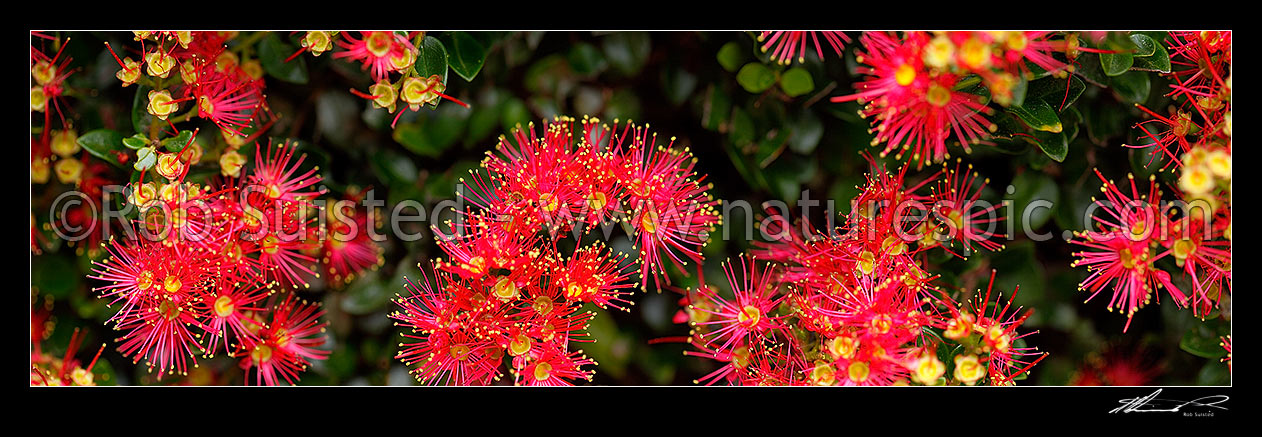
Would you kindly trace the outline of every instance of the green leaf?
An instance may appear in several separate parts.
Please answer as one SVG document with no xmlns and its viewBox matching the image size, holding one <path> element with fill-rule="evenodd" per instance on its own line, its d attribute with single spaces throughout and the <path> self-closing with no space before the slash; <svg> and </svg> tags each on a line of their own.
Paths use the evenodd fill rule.
<svg viewBox="0 0 1262 437">
<path fill-rule="evenodd" d="M 1068 80 L 1061 78 L 1050 77 L 1030 82 L 1026 95 L 1026 99 L 1041 99 L 1055 108 L 1060 108 L 1063 101 L 1066 109 L 1076 101 L 1086 88 L 1084 82 L 1076 76 L 1071 76 Z M 1066 93 L 1068 87 L 1068 95 Z"/>
<path fill-rule="evenodd" d="M 674 66 L 669 66 L 662 69 L 661 78 L 664 93 L 669 101 L 674 105 L 680 105 L 691 95 L 695 89 L 698 82 L 697 77 L 682 67 Z"/>
<path fill-rule="evenodd" d="M 719 86 L 711 85 L 709 91 L 709 96 L 703 108 L 702 123 L 705 128 L 711 130 L 718 130 L 728 119 L 732 111 L 732 105 L 730 97 Z"/>
<path fill-rule="evenodd" d="M 1171 73 L 1171 66 L 1168 54 L 1164 53 L 1164 47 L 1161 54 L 1143 58 L 1136 58 L 1131 68 L 1132 71 L 1141 71 L 1167 73 Z"/>
<path fill-rule="evenodd" d="M 760 167 L 766 168 L 774 162 L 783 152 L 787 144 L 788 135 L 786 131 L 780 130 L 773 136 L 766 137 L 758 142 L 754 158 Z M 797 193 L 787 189 L 786 193 L 791 193 L 780 198 L 787 199 L 793 199 Z M 801 173 L 793 173 L 791 177 L 795 178 L 801 175 Z M 797 185 L 797 179 L 793 179 L 795 188 Z M 778 188 L 786 188 L 782 186 Z"/>
<path fill-rule="evenodd" d="M 1131 71 L 1124 74 L 1110 78 L 1110 87 L 1124 100 L 1131 103 L 1141 103 L 1146 101 L 1151 90 L 1151 85 L 1149 73 L 1135 71 Z"/>
<path fill-rule="evenodd" d="M 503 110 L 500 115 L 501 126 L 504 132 L 510 132 L 518 126 L 525 128 L 526 124 L 530 121 L 532 116 L 529 110 L 523 101 L 517 98 L 513 98 L 503 103 Z"/>
<path fill-rule="evenodd" d="M 64 256 L 49 254 L 38 258 L 40 262 L 32 262 L 31 267 L 31 285 L 42 293 L 46 293 L 56 298 L 66 298 L 69 294 L 79 287 L 83 274 L 72 274 L 78 270 L 71 260 Z"/>
<path fill-rule="evenodd" d="M 1063 128 L 1059 118 L 1055 109 L 1045 101 L 1041 99 L 1027 99 L 1022 106 L 1013 106 L 1006 109 L 1021 118 L 1020 119 L 1033 128 L 1040 131 L 1054 132 L 1060 132 Z"/>
<path fill-rule="evenodd" d="M 568 54 L 568 60 L 573 71 L 582 75 L 595 75 L 607 68 L 608 62 L 596 47 L 588 43 L 579 43 L 571 48 Z"/>
<path fill-rule="evenodd" d="M 647 61 L 651 47 L 651 41 L 647 33 L 641 32 L 617 32 L 602 38 L 602 48 L 606 58 L 614 68 L 624 75 L 630 76 L 639 72 Z"/>
<path fill-rule="evenodd" d="M 184 129 L 177 136 L 161 140 L 161 146 L 169 152 L 180 152 L 189 142 L 192 139 L 193 131 L 188 129 Z"/>
<path fill-rule="evenodd" d="M 137 158 L 133 165 L 133 169 L 136 170 L 132 182 L 138 181 L 139 172 L 147 169 L 151 167 L 156 163 L 157 155 L 154 148 L 150 147 L 137 150 Z"/>
<path fill-rule="evenodd" d="M 308 74 L 305 59 L 301 56 L 287 62 L 284 61 L 295 52 L 296 48 L 284 42 L 274 33 L 269 33 L 259 44 L 259 58 L 265 71 L 270 75 L 283 81 L 298 84 L 308 84 Z"/>
<path fill-rule="evenodd" d="M 729 134 L 729 140 L 738 147 L 743 147 L 753 141 L 756 134 L 753 120 L 746 111 L 738 107 L 733 110 L 732 117 L 732 125 Z"/>
<path fill-rule="evenodd" d="M 1133 70 L 1167 73 L 1171 72 L 1171 66 L 1168 52 L 1162 43 L 1158 42 L 1154 44 L 1154 51 L 1150 56 L 1136 57 L 1131 68 Z"/>
<path fill-rule="evenodd" d="M 780 81 L 781 88 L 789 97 L 795 97 L 803 95 L 813 91 L 815 86 L 812 77 L 808 71 L 800 67 L 796 67 L 788 70 L 783 73 Z"/>
<path fill-rule="evenodd" d="M 1108 76 L 1117 76 L 1122 74 L 1129 70 L 1133 64 L 1134 58 L 1130 53 L 1099 53 L 1100 62 L 1104 72 Z"/>
<path fill-rule="evenodd" d="M 610 97 L 604 112 L 605 118 L 612 119 L 632 120 L 640 118 L 641 105 L 636 93 L 629 88 L 617 88 Z"/>
<path fill-rule="evenodd" d="M 1068 140 L 1064 132 L 1051 133 L 1045 132 L 1036 132 L 1034 137 L 1038 138 L 1038 146 L 1048 157 L 1057 162 L 1063 162 L 1067 154 L 1068 148 Z"/>
<path fill-rule="evenodd" d="M 414 72 L 420 77 L 427 78 L 434 75 L 438 75 L 445 86 L 447 82 L 448 71 L 447 50 L 440 40 L 432 36 L 426 36 L 422 41 L 418 49 L 419 53 L 413 67 Z M 437 99 L 429 105 L 435 108 L 444 99 Z"/>
<path fill-rule="evenodd" d="M 745 52 L 740 49 L 740 44 L 734 41 L 727 43 L 721 47 L 716 56 L 722 68 L 729 72 L 735 72 L 746 59 Z"/>
<path fill-rule="evenodd" d="M 824 126 L 820 119 L 811 112 L 807 110 L 793 125 L 793 133 L 789 140 L 789 147 L 795 152 L 806 155 L 810 154 L 817 148 L 824 133 Z"/>
<path fill-rule="evenodd" d="M 402 156 L 390 149 L 384 149 L 370 155 L 370 163 L 375 171 L 383 180 L 387 186 L 393 186 L 397 183 L 412 184 L 416 182 L 419 173 L 413 161 L 407 157 Z"/>
<path fill-rule="evenodd" d="M 1129 36 L 1131 41 L 1135 43 L 1136 48 L 1132 55 L 1135 57 L 1144 57 L 1151 56 L 1155 54 L 1158 43 L 1148 36 L 1140 33 L 1134 33 Z"/>
<path fill-rule="evenodd" d="M 126 137 L 122 139 L 123 145 L 129 148 L 134 150 L 139 149 L 148 145 L 149 143 L 148 137 L 146 135 L 138 133 L 130 137 Z"/>
<path fill-rule="evenodd" d="M 1226 356 L 1226 351 L 1220 345 L 1220 337 L 1228 335 L 1231 330 L 1230 325 L 1219 319 L 1214 319 L 1201 323 L 1195 323 L 1184 335 L 1180 342 L 1180 348 L 1189 353 L 1203 358 L 1218 359 Z"/>
<path fill-rule="evenodd" d="M 449 35 L 449 42 L 450 49 L 447 53 L 447 61 L 452 70 L 467 81 L 472 81 L 480 71 L 484 63 L 486 55 L 486 49 L 473 37 L 465 32 L 454 32 Z"/>
<path fill-rule="evenodd" d="M 91 154 L 116 166 L 121 168 L 125 165 L 117 159 L 120 156 L 127 156 L 127 151 L 123 144 L 123 138 L 121 134 L 115 131 L 107 129 L 98 129 L 86 133 L 78 137 L 77 142 L 80 146 Z"/>
<path fill-rule="evenodd" d="M 1055 206 L 1059 201 L 1059 187 L 1049 176 L 1041 172 L 1027 170 L 1022 172 L 1013 179 L 1012 184 L 1015 190 L 1011 195 L 1012 202 L 1007 208 L 1012 208 L 1013 228 L 1018 235 L 1023 235 L 1023 228 L 1033 233 L 1045 224 L 1053 215 Z M 1043 203 L 1030 207 L 1032 203 L 1039 200 L 1050 202 L 1050 204 Z M 1022 223 L 1026 218 L 1028 212 L 1029 223 Z M 1027 286 L 1022 284 L 1023 289 Z"/>
<path fill-rule="evenodd" d="M 1075 75 L 1092 84 L 1099 86 L 1103 86 L 1107 81 L 1107 76 L 1104 75 L 1103 70 L 1099 56 L 1095 53 L 1083 53 L 1076 59 L 1078 66 L 1074 72 Z"/>
<path fill-rule="evenodd" d="M 775 73 L 767 67 L 761 63 L 755 62 L 751 62 L 742 67 L 737 74 L 737 82 L 746 90 L 752 93 L 760 93 L 775 85 L 776 81 Z"/>
</svg>

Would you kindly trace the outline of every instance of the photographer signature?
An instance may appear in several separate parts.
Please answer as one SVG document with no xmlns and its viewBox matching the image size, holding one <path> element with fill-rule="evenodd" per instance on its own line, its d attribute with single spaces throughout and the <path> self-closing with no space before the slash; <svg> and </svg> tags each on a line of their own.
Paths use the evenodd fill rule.
<svg viewBox="0 0 1262 437">
<path fill-rule="evenodd" d="M 1110 411 L 1110 413 L 1155 412 L 1179 412 L 1181 408 L 1190 406 L 1195 407 L 1217 408 L 1223 410 L 1228 408 L 1218 405 L 1230 399 L 1225 395 L 1217 395 L 1207 396 L 1189 401 L 1182 401 L 1167 399 L 1160 399 L 1155 397 L 1163 391 L 1159 389 L 1148 396 L 1129 399 L 1118 400 L 1122 405 Z"/>
</svg>

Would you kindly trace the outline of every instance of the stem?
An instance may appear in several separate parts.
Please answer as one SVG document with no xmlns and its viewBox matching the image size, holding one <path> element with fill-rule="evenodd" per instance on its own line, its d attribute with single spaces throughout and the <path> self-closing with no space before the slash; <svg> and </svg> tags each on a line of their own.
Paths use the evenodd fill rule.
<svg viewBox="0 0 1262 437">
<path fill-rule="evenodd" d="M 238 54 L 243 56 L 252 45 L 260 40 L 268 34 L 268 31 L 257 31 L 240 41 L 234 50 L 238 52 Z M 248 52 L 248 53 L 252 53 L 252 49 Z M 241 62 L 245 62 L 243 58 Z"/>
<path fill-rule="evenodd" d="M 190 110 L 183 114 L 176 117 L 171 118 L 170 120 L 172 124 L 185 122 L 192 118 L 192 116 L 198 112 L 198 108 L 195 103 Z"/>
</svg>

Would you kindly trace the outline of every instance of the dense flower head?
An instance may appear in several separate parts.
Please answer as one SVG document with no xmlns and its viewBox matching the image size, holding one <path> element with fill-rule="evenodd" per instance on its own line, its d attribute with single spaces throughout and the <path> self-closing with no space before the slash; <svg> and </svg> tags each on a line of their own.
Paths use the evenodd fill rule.
<svg viewBox="0 0 1262 437">
<path fill-rule="evenodd" d="M 483 171 L 472 171 L 457 192 L 473 205 L 457 212 L 456 219 L 432 228 L 446 257 L 434 260 L 435 284 L 422 267 L 423 281 L 405 281 L 409 295 L 394 300 L 401 309 L 390 316 L 407 329 L 397 357 L 410 367 L 419 381 L 428 384 L 483 385 L 495 383 L 508 373 L 516 385 L 567 385 L 592 378 L 595 362 L 571 347 L 573 342 L 595 341 L 586 333 L 588 321 L 597 314 L 585 308 L 630 310 L 636 262 L 642 287 L 652 275 L 667 281 L 659 256 L 663 250 L 682 267 L 682 258 L 699 262 L 709 230 L 719 221 L 712 200 L 695 174 L 689 151 L 657 144 L 645 125 L 602 125 L 598 119 L 584 118 L 580 128 L 571 117 L 558 117 L 536 129 L 533 123 L 501 140 L 482 162 Z M 638 245 L 639 257 L 611 249 L 599 240 L 587 244 L 580 237 L 600 228 L 607 235 L 619 221 Z M 577 244 L 561 244 L 571 233 Z"/>
<path fill-rule="evenodd" d="M 143 359 L 160 380 L 167 375 L 187 376 L 200 355 L 212 359 L 219 353 L 238 359 L 249 384 L 295 383 L 311 361 L 325 359 L 322 312 L 317 305 L 301 302 L 288 290 L 319 276 L 318 270 L 348 272 L 363 267 L 356 253 L 345 252 L 318 258 L 306 253 L 321 248 L 321 242 L 306 241 L 320 211 L 312 200 L 323 191 L 309 190 L 322 180 L 316 170 L 300 171 L 304 157 L 294 157 L 294 146 L 287 143 L 279 146 L 256 144 L 255 164 L 240 178 L 224 178 L 204 186 L 184 181 L 187 165 L 154 181 L 139 180 L 128 187 L 128 200 L 140 209 L 140 217 L 128 224 L 125 235 L 116 235 L 103 245 L 106 257 L 93 263 L 91 278 L 104 282 L 94 290 L 116 311 L 108 320 L 121 332 L 118 351 L 138 362 Z"/>
<path fill-rule="evenodd" d="M 1075 254 L 1078 259 L 1073 265 L 1085 265 L 1091 274 L 1079 287 L 1092 293 L 1089 300 L 1108 288 L 1114 293 L 1109 305 L 1110 310 L 1116 308 L 1127 313 L 1127 328 L 1135 312 L 1148 303 L 1158 288 L 1166 288 L 1177 305 L 1187 304 L 1187 295 L 1171 282 L 1169 273 L 1156 267 L 1155 262 L 1167 255 L 1156 250 L 1169 227 L 1166 215 L 1161 212 L 1159 202 L 1161 198 L 1158 186 L 1151 179 L 1149 192 L 1141 194 L 1132 175 L 1128 175 L 1129 194 L 1097 172 L 1097 176 L 1106 183 L 1101 189 L 1106 199 L 1097 203 L 1104 213 L 1093 216 L 1099 230 L 1078 233 L 1072 242 L 1090 249 Z"/>
<path fill-rule="evenodd" d="M 987 292 L 962 305 L 936 284 L 926 253 L 959 244 L 970 250 L 996 250 L 1003 247 L 991 241 L 995 234 L 970 232 L 973 223 L 992 223 L 994 208 L 983 208 L 983 214 L 952 214 L 948 209 L 979 200 L 973 185 L 976 174 L 962 179 L 959 169 L 947 169 L 907 187 L 905 165 L 895 174 L 874 167 L 843 226 L 824 236 L 808 225 L 794 226 L 778 211 L 769 211 L 771 242 L 756 242 L 755 258 L 768 262 L 762 269 L 742 258 L 738 275 L 729 263 L 725 268 L 733 298 L 704 283 L 681 301 L 687 307 L 676 319 L 695 327 L 689 341 L 696 349 L 684 353 L 725 363 L 698 383 L 802 385 L 1007 384 L 1022 376 L 1044 355 L 1024 345 L 1025 334 L 1016 331 L 1029 315 L 992 302 L 993 274 Z M 929 194 L 917 193 L 941 178 L 944 187 Z M 956 222 L 951 229 L 931 221 Z"/>
</svg>

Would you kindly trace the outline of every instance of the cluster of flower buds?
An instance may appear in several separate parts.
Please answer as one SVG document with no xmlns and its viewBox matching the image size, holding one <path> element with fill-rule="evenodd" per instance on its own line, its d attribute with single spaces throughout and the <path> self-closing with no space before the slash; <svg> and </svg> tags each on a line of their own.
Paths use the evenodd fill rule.
<svg viewBox="0 0 1262 437">
<path fill-rule="evenodd" d="M 693 171 L 694 161 L 688 149 L 659 144 L 646 127 L 602 125 L 598 119 L 584 118 L 579 132 L 573 119 L 560 117 L 545 123 L 543 137 L 536 135 L 534 125 L 515 131 L 512 142 L 505 136 L 481 164 L 488 173 L 471 172 L 473 181 L 462 186 L 470 192 L 461 194 L 477 206 L 459 214 L 446 231 L 433 227 L 447 260 L 436 260 L 436 285 L 428 280 L 407 283 L 409 294 L 395 300 L 402 310 L 390 315 L 399 325 L 410 329 L 397 357 L 412 366 L 419 381 L 436 384 L 483 385 L 501 378 L 506 354 L 515 383 L 529 385 L 568 385 L 579 379 L 590 379 L 595 372 L 582 367 L 596 363 L 570 348 L 570 341 L 593 341 L 586 333 L 587 323 L 595 313 L 583 310 L 584 304 L 628 310 L 628 297 L 635 287 L 633 264 L 639 262 L 642 289 L 651 275 L 657 284 L 668 282 L 662 252 L 683 272 L 687 262 L 701 262 L 700 249 L 719 220 L 714 201 Z M 631 261 L 623 253 L 615 253 L 598 241 L 582 247 L 580 236 L 600 227 L 611 231 L 613 223 L 622 223 L 638 246 L 639 257 Z M 578 242 L 567 258 L 558 245 L 570 232 Z"/>
<path fill-rule="evenodd" d="M 78 70 L 70 68 L 71 56 L 61 57 L 70 39 L 63 40 L 37 32 L 32 32 L 32 37 L 37 38 L 44 44 L 52 44 L 57 53 L 50 58 L 41 48 L 31 45 L 31 76 L 35 86 L 31 88 L 31 108 L 33 112 L 32 124 L 38 127 L 38 133 L 32 133 L 30 174 L 32 185 L 48 183 L 53 177 L 62 184 L 71 185 L 88 195 L 88 200 L 66 210 L 59 219 L 68 226 L 84 229 L 97 239 L 89 241 L 88 247 L 94 247 L 99 241 L 99 232 L 94 232 L 101 224 L 101 217 L 93 212 L 101 209 L 98 200 L 101 188 L 108 182 L 103 177 L 107 169 L 104 163 L 89 160 L 87 153 L 82 153 L 76 130 L 67 122 L 60 103 L 68 91 L 67 78 Z M 31 227 L 31 249 L 34 254 L 42 253 L 41 242 L 44 238 L 32 214 Z M 57 112 L 62 129 L 54 129 L 52 112 Z M 33 114 L 38 112 L 43 113 L 41 126 Z M 127 156 L 123 154 L 120 158 L 126 160 Z"/>
<path fill-rule="evenodd" d="M 724 364 L 697 382 L 749 385 L 796 385 L 1011 384 L 1046 355 L 1026 346 L 1018 328 L 1032 312 L 1011 308 L 1011 295 L 1006 304 L 993 291 L 994 271 L 984 294 L 979 292 L 959 305 L 954 293 L 938 289 L 926 261 L 931 250 L 999 249 L 993 230 L 995 209 L 977 204 L 981 186 L 974 186 L 977 175 L 946 169 L 911 187 L 904 187 L 906 165 L 895 175 L 875 168 L 842 226 L 823 236 L 803 221 L 800 233 L 777 211 L 763 221 L 773 241 L 759 242 L 752 259 L 724 265 L 731 295 L 705 284 L 688 291 L 676 321 L 688 321 L 693 328 L 689 342 L 699 350 L 685 351 L 686 355 L 708 358 Z M 942 189 L 926 195 L 916 193 L 939 178 Z"/>
<path fill-rule="evenodd" d="M 49 126 L 52 112 L 57 112 L 64 126 L 66 124 L 60 103 L 67 91 L 66 79 L 77 70 L 69 68 L 72 58 L 68 56 L 64 58 L 61 56 L 70 39 L 63 40 L 38 32 L 32 32 L 32 37 L 51 42 L 56 49 L 56 54 L 50 58 L 41 49 L 31 45 L 31 75 L 35 84 L 30 90 L 30 103 L 32 111 L 43 113 L 45 121 L 44 126 Z M 50 102 L 52 107 L 50 112 Z"/>
<path fill-rule="evenodd" d="M 979 82 L 987 88 L 991 100 L 1005 106 L 1013 103 L 1015 90 L 1023 78 L 1034 78 L 1031 66 L 1061 77 L 1073 70 L 1068 63 L 1081 51 L 1099 51 L 1081 45 L 1077 33 L 1062 34 L 1057 32 L 949 31 L 945 32 L 903 32 L 901 36 L 888 32 L 866 32 L 859 38 L 865 50 L 857 55 L 857 61 L 863 64 L 857 71 L 866 78 L 855 84 L 857 93 L 831 98 L 833 102 L 856 101 L 865 105 L 859 114 L 872 120 L 875 137 L 872 145 L 887 143 L 882 156 L 898 149 L 896 158 L 901 159 L 909 150 L 911 161 L 922 166 L 930 161 L 940 162 L 948 157 L 947 138 L 953 136 L 967 152 L 972 144 L 982 144 L 998 127 L 986 119 L 995 112 L 984 104 L 984 97 L 967 90 Z"/>
<path fill-rule="evenodd" d="M 95 257 L 102 234 L 101 230 L 107 223 L 105 216 L 99 213 L 102 209 L 100 201 L 103 188 L 111 183 L 109 165 L 99 160 L 91 159 L 78 142 L 78 135 L 72 127 L 62 130 L 49 130 L 47 135 L 32 138 L 31 185 L 49 183 L 53 174 L 59 183 L 73 187 L 82 194 L 82 202 L 57 211 L 53 221 L 69 229 L 78 229 L 87 236 L 86 244 L 77 246 L 76 252 L 81 253 L 85 250 Z M 32 232 L 31 249 L 34 254 L 42 254 L 41 241 L 44 237 L 37 227 L 32 212 Z M 119 153 L 123 159 L 127 158 L 127 154 Z M 77 244 L 71 240 L 70 245 Z"/>
<path fill-rule="evenodd" d="M 134 31 L 134 39 L 141 44 L 141 61 L 135 61 L 128 57 L 120 58 L 113 48 L 107 45 L 121 69 L 115 75 L 125 87 L 138 83 L 151 89 L 147 94 L 146 110 L 151 115 L 170 124 L 196 116 L 211 121 L 222 131 L 224 136 L 245 136 L 245 130 L 260 127 L 263 115 L 268 113 L 264 91 L 263 68 L 259 60 L 242 58 L 245 52 L 239 43 L 236 48 L 230 48 L 229 43 L 237 36 L 237 32 Z M 192 102 L 191 109 L 183 114 L 173 116 L 184 102 Z M 152 128 L 157 129 L 160 125 L 155 123 Z"/>
<path fill-rule="evenodd" d="M 369 71 L 374 84 L 365 92 L 351 88 L 352 93 L 372 102 L 375 108 L 383 108 L 392 113 L 397 113 L 392 123 L 393 127 L 405 111 L 400 108 L 399 102 L 410 111 L 418 111 L 423 105 L 436 105 L 440 99 L 446 99 L 466 107 L 470 105 L 444 93 L 446 86 L 443 75 L 433 74 L 426 77 L 419 75 L 414 68 L 418 55 L 417 47 L 425 37 L 425 32 L 405 32 L 379 31 L 359 32 L 358 38 L 347 32 L 308 31 L 301 40 L 302 47 L 289 60 L 306 51 L 318 56 L 329 49 L 335 44 L 343 49 L 334 53 L 333 57 L 360 62 L 364 70 Z M 390 79 L 393 74 L 399 74 L 398 79 Z"/>
<path fill-rule="evenodd" d="M 347 235 L 347 226 L 355 227 L 358 234 L 366 234 L 368 222 L 347 218 L 348 212 L 339 207 L 327 223 L 314 200 L 323 191 L 312 188 L 322 180 L 317 169 L 299 170 L 305 155 L 295 159 L 295 147 L 289 144 L 257 146 L 252 172 L 242 178 L 224 178 L 207 186 L 185 181 L 189 166 L 172 156 L 185 154 L 195 135 L 178 154 L 161 154 L 155 167 L 164 180 L 145 182 L 144 176 L 129 188 L 128 198 L 141 212 L 135 231 L 129 228 L 128 238 L 112 238 L 106 247 L 110 256 L 94 265 L 92 277 L 108 284 L 94 289 L 119 310 L 108 321 L 125 334 L 119 339 L 121 353 L 139 362 L 142 358 L 159 373 L 187 375 L 190 358 L 195 367 L 198 353 L 212 359 L 220 347 L 246 371 L 246 383 L 275 385 L 281 380 L 292 384 L 312 360 L 324 359 L 330 352 L 319 349 L 325 342 L 319 305 L 306 302 L 287 290 L 309 285 L 309 279 L 320 277 L 315 265 L 320 256 L 327 272 L 335 272 L 336 278 L 380 264 L 380 251 L 373 241 L 353 238 L 323 245 L 311 239 Z"/>
<path fill-rule="evenodd" d="M 1132 175 L 1128 175 L 1129 187 L 1117 185 L 1101 176 L 1105 198 L 1096 202 L 1101 212 L 1094 217 L 1097 229 L 1081 232 L 1073 242 L 1088 249 L 1076 254 L 1075 266 L 1085 265 L 1091 274 L 1079 287 L 1095 295 L 1108 289 L 1114 293 L 1108 308 L 1127 312 L 1127 329 L 1135 312 L 1153 299 L 1155 288 L 1166 288 L 1177 305 L 1191 307 L 1194 314 L 1204 319 L 1231 293 L 1231 32 L 1172 32 L 1168 39 L 1172 65 L 1170 93 L 1177 105 L 1167 117 L 1138 105 L 1140 109 L 1154 117 L 1136 125 L 1153 150 L 1152 159 L 1169 158 L 1165 167 L 1180 171 L 1175 194 L 1179 202 L 1163 202 L 1155 176 L 1150 177 L 1148 192 L 1139 190 Z M 1182 273 L 1191 283 L 1182 290 L 1172 280 Z M 1173 261 L 1158 265 L 1163 258 Z"/>
</svg>

